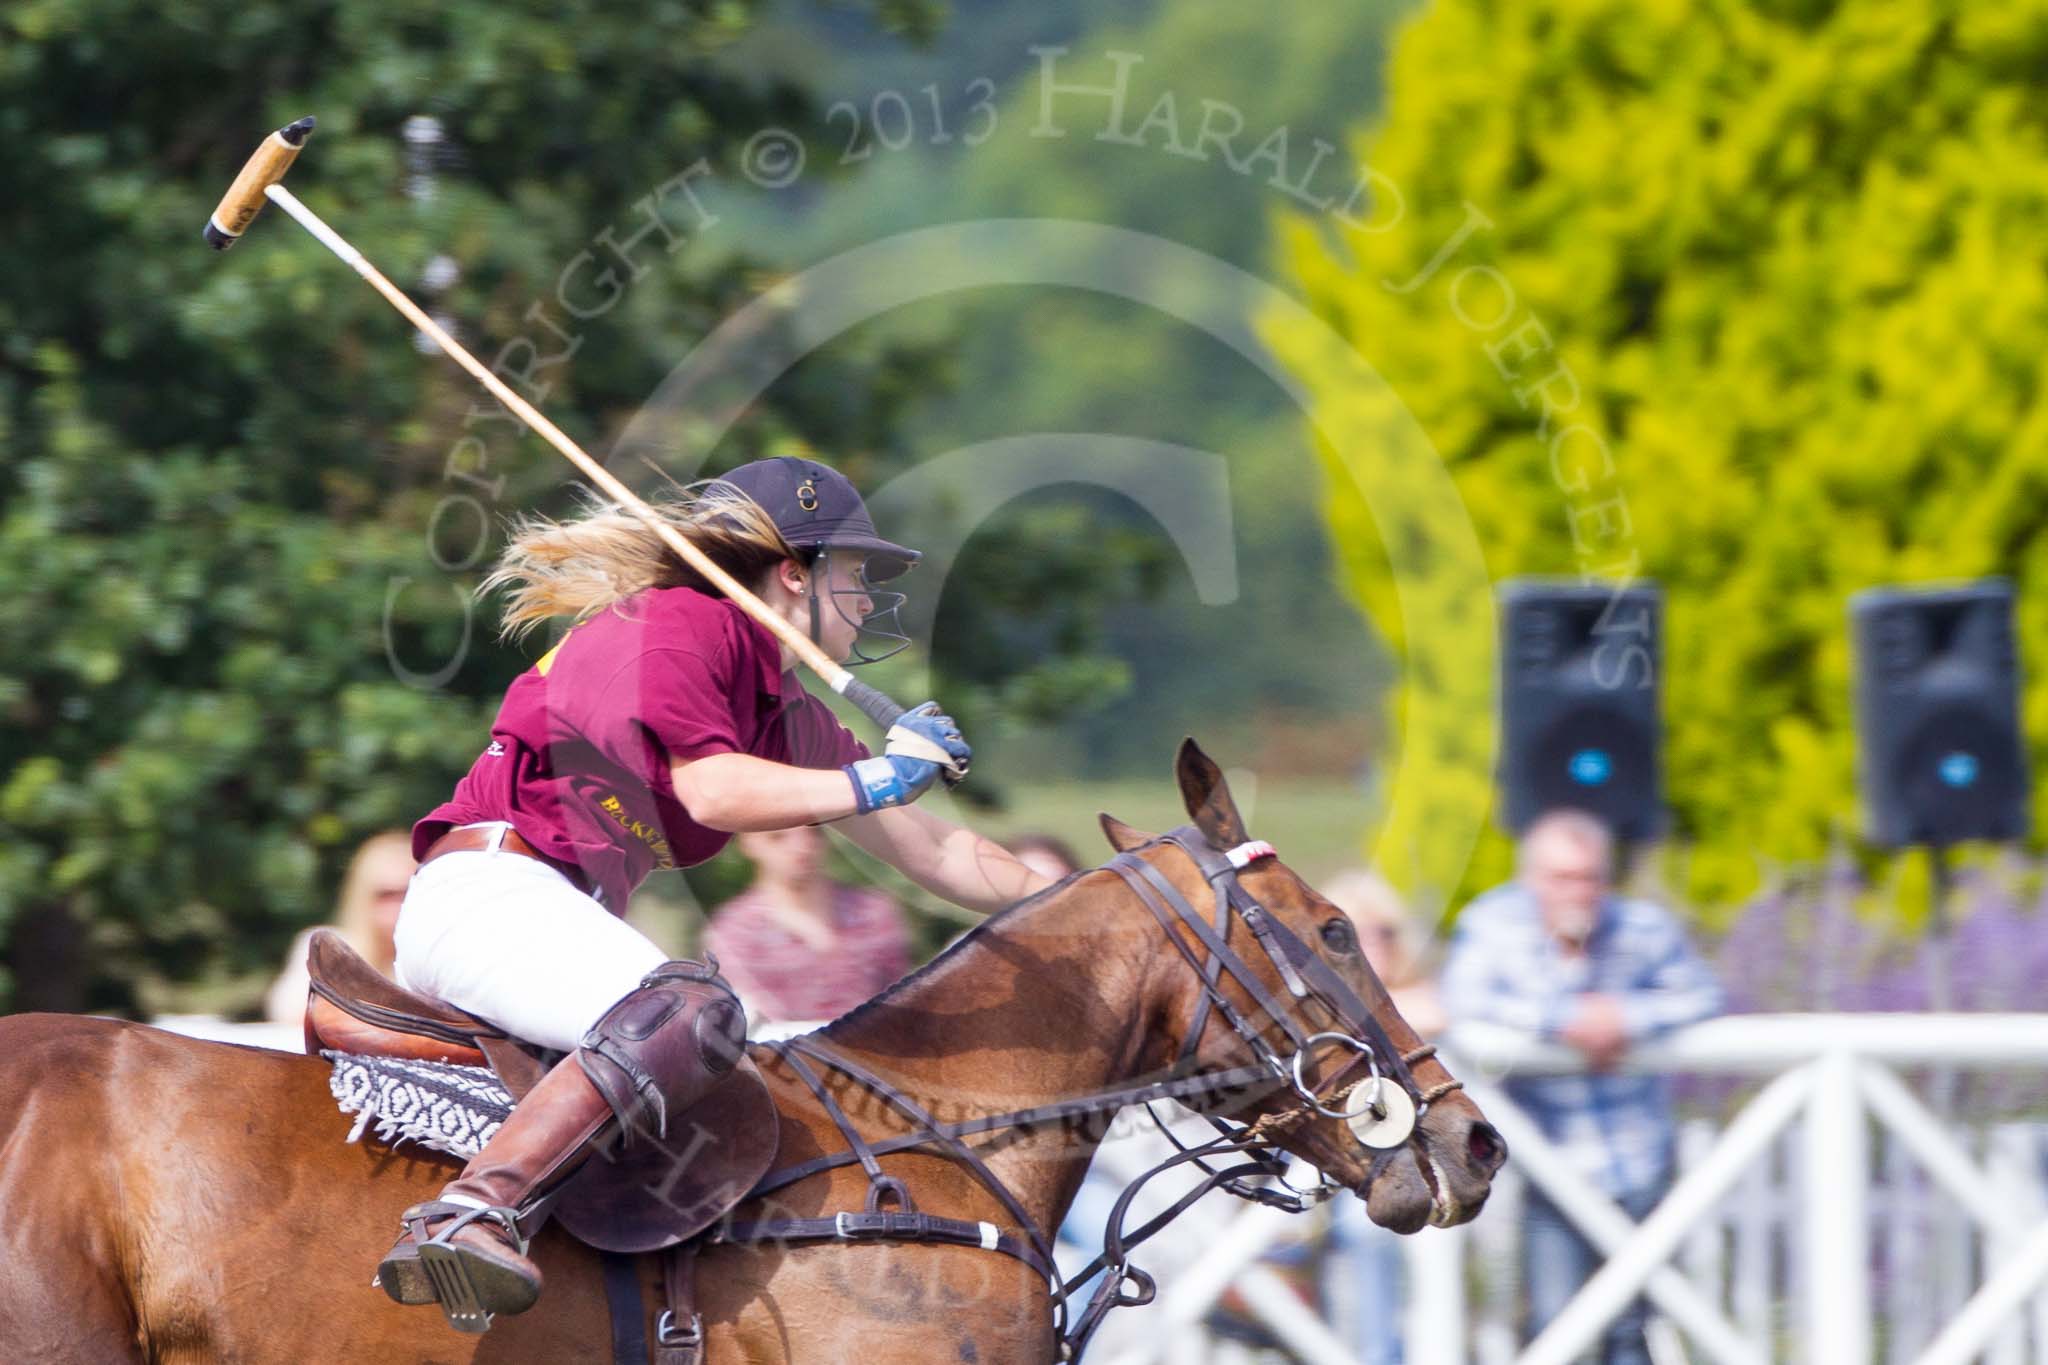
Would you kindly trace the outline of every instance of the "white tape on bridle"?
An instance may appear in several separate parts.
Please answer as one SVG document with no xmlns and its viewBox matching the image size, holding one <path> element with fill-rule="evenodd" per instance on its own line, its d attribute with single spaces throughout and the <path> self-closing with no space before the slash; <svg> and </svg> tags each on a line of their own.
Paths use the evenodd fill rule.
<svg viewBox="0 0 2048 1365">
<path fill-rule="evenodd" d="M 1225 857 L 1234 869 L 1241 870 L 1254 861 L 1264 858 L 1277 856 L 1272 844 L 1262 840 L 1253 840 L 1226 851 Z"/>
</svg>

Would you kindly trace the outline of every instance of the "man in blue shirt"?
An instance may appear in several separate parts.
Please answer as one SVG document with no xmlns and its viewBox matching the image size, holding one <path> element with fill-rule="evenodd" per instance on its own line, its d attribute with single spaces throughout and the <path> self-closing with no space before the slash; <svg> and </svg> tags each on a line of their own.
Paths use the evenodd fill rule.
<svg viewBox="0 0 2048 1365">
<path fill-rule="evenodd" d="M 1463 910 L 1441 983 L 1443 999 L 1451 1020 L 1486 1020 L 1569 1045 L 1585 1056 L 1587 1074 L 1512 1080 L 1505 1089 L 1579 1170 L 1639 1222 L 1653 1209 L 1672 1179 L 1676 1128 L 1668 1082 L 1662 1077 L 1615 1074 L 1614 1066 L 1629 1048 L 1720 1011 L 1722 991 L 1671 913 L 1653 903 L 1612 894 L 1613 839 L 1603 822 L 1581 811 L 1555 810 L 1534 821 L 1521 840 L 1515 881 L 1486 893 Z M 1554 1318 L 1600 1264 L 1600 1255 L 1557 1208 L 1532 1188 L 1524 1226 L 1523 1254 L 1530 1338 Z M 1648 1365 L 1644 1305 L 1639 1299 L 1614 1321 L 1602 1342 L 1601 1358 L 1611 1365 Z"/>
</svg>

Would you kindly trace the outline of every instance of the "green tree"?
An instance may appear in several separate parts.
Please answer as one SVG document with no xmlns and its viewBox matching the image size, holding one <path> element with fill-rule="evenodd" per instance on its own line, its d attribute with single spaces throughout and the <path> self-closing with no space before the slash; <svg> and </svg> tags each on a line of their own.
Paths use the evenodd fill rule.
<svg viewBox="0 0 2048 1365">
<path fill-rule="evenodd" d="M 1450 0 L 1427 9 L 1398 40 L 1385 118 L 1357 146 L 1401 196 L 1374 230 L 1331 237 L 1305 221 L 1287 231 L 1287 259 L 1317 311 L 1379 369 L 1448 462 L 1496 574 L 1641 575 L 1662 581 L 1669 601 L 1665 685 L 1669 780 L 1686 888 L 1707 903 L 1739 897 L 1770 864 L 1811 863 L 1855 826 L 1846 597 L 1867 585 L 2005 573 L 2018 580 L 2021 637 L 2048 639 L 2048 415 L 2040 376 L 2048 329 L 2039 247 L 2048 226 L 2048 121 L 2035 94 L 2048 43 L 2048 6 L 1863 1 L 1677 4 L 1574 0 L 1507 6 Z M 1373 509 L 1334 480 L 1326 508 L 1353 592 L 1387 626 L 1393 578 Z M 1411 731 L 1402 740 L 1437 763 L 1435 819 L 1464 819 L 1486 778 L 1479 744 Z M 1387 418 L 1308 359 L 1305 330 L 1274 322 L 1268 333 L 1300 366 L 1323 416 L 1357 431 Z M 2029 733 L 2048 737 L 2048 680 L 2035 669 L 2023 700 Z M 1500 874 L 1507 855 L 1497 836 L 1465 872 L 1469 886 Z M 1475 692 L 1466 722 L 1487 727 L 1491 710 Z"/>
<path fill-rule="evenodd" d="M 995 429 L 1110 432 L 1166 440 L 1225 455 L 1230 483 L 1239 594 L 1233 603 L 1203 606 L 1170 553 L 1148 570 L 1161 585 L 1154 599 L 1108 615 L 1099 638 L 1127 672 L 1128 685 L 1093 714 L 1064 719 L 1068 741 L 1090 774 L 1158 774 L 1181 735 L 1198 734 L 1217 751 L 1277 772 L 1345 773 L 1366 764 L 1377 746 L 1370 704 L 1388 678 L 1383 652 L 1335 588 L 1331 548 L 1317 521 L 1315 463 L 1290 400 L 1247 360 L 1185 322 L 1130 302 L 1065 292 L 974 300 L 960 312 L 957 385 L 931 394 L 907 415 L 913 431 L 956 442 L 987 438 Z M 1115 77 L 1109 51 L 1139 54 L 1129 79 L 1128 126 L 1172 97 L 1178 137 L 1155 126 L 1137 147 L 1099 140 L 1100 108 L 1070 100 L 1057 117 L 1067 137 L 1031 136 L 1040 115 L 1041 72 L 1026 71 L 1004 108 L 1002 135 L 964 164 L 958 197 L 978 215 L 1055 217 L 1116 225 L 1189 247 L 1258 278 L 1272 273 L 1274 217 L 1286 200 L 1271 182 L 1271 166 L 1240 172 L 1214 144 L 1195 157 L 1193 143 L 1212 106 L 1242 117 L 1238 157 L 1284 128 L 1298 176 L 1316 136 L 1340 142 L 1342 129 L 1377 104 L 1386 37 L 1400 4 L 1307 8 L 1277 24 L 1268 13 L 1232 7 L 1165 6 L 1143 23 L 1105 24 L 1070 44 L 1057 69 L 1060 82 L 1107 83 Z M 1097 497 L 1094 514 L 1112 525 L 1131 525 L 1131 510 Z M 1062 541 L 1048 540 L 1040 556 L 996 560 L 1006 570 L 1057 559 Z M 1174 281 L 1165 292 L 1198 310 L 1190 281 Z"/>
<path fill-rule="evenodd" d="M 0 743 L 0 925 L 11 970 L 0 1005 L 152 1009 L 236 1006 L 299 925 L 324 917 L 341 862 L 358 837 L 428 809 L 472 759 L 497 696 L 524 659 L 492 646 L 490 611 L 461 608 L 507 512 L 562 509 L 566 468 L 443 361 L 423 357 L 399 318 L 275 208 L 226 260 L 199 245 L 198 226 L 259 136 L 307 111 L 323 120 L 292 186 L 404 287 L 416 289 L 594 451 L 676 360 L 678 339 L 698 336 L 759 286 L 759 264 L 689 213 L 672 183 L 698 163 L 715 180 L 764 123 L 819 130 L 818 102 L 793 81 L 744 79 L 709 60 L 749 26 L 756 6 L 736 0 L 631 10 L 591 3 L 251 3 L 229 11 L 118 0 L 31 0 L 0 15 L 0 230 L 11 272 L 0 306 Z M 879 346 L 847 347 L 780 384 L 718 454 L 722 465 L 780 448 L 827 447 L 860 475 L 895 458 L 892 412 L 928 375 L 921 357 Z M 611 305 L 596 267 L 567 274 L 603 230 L 627 242 L 656 194 L 678 237 L 615 256 Z M 863 11 L 894 33 L 926 34 L 934 12 L 920 0 L 880 0 Z M 437 118 L 441 140 L 407 142 L 414 115 Z"/>
</svg>

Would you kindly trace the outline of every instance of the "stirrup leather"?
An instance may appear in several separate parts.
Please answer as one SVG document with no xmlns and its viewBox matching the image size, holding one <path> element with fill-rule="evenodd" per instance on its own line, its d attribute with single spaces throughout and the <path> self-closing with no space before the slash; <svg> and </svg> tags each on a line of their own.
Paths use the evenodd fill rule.
<svg viewBox="0 0 2048 1365">
<path fill-rule="evenodd" d="M 430 1280 L 449 1325 L 457 1331 L 479 1335 L 488 1330 L 495 1314 L 484 1308 L 461 1249 L 450 1242 L 452 1235 L 473 1223 L 487 1220 L 500 1226 L 518 1254 L 525 1256 L 531 1240 L 520 1231 L 516 1210 L 500 1206 L 479 1207 L 437 1200 L 410 1207 L 400 1219 L 413 1236 L 422 1270 Z M 423 1235 L 427 1221 L 446 1217 L 450 1221 L 430 1238 Z"/>
</svg>

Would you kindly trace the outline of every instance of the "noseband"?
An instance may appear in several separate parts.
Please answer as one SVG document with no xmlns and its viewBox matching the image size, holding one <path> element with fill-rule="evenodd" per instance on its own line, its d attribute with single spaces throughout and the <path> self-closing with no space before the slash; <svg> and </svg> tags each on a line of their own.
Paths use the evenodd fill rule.
<svg viewBox="0 0 2048 1365">
<path fill-rule="evenodd" d="M 1107 864 L 1130 886 L 1204 985 L 1180 1051 L 1167 1079 L 1006 1113 L 945 1124 L 888 1082 L 809 1035 L 768 1044 L 816 1097 L 847 1141 L 848 1151 L 824 1155 L 765 1175 L 747 1195 L 752 1200 L 825 1171 L 860 1163 L 870 1182 L 866 1210 L 818 1217 L 724 1224 L 707 1235 L 711 1244 L 866 1240 L 921 1241 L 980 1247 L 1015 1257 L 1048 1279 L 1063 1360 L 1076 1360 L 1109 1310 L 1151 1302 L 1156 1288 L 1151 1276 L 1129 1263 L 1127 1254 L 1212 1189 L 1300 1213 L 1342 1187 L 1327 1180 L 1304 1191 L 1286 1183 L 1286 1163 L 1272 1154 L 1274 1141 L 1316 1113 L 1352 1122 L 1384 1112 L 1382 1086 L 1392 1083 L 1412 1102 L 1415 1118 L 1460 1084 L 1453 1080 L 1419 1091 L 1409 1068 L 1435 1053 L 1430 1045 L 1400 1054 L 1368 1007 L 1325 962 L 1243 888 L 1237 874 L 1274 850 L 1260 841 L 1221 851 L 1190 824 L 1162 837 L 1191 857 L 1217 895 L 1213 924 L 1203 918 L 1153 865 L 1129 851 Z M 1226 1108 L 1255 1101 L 1285 1087 L 1300 1101 L 1241 1127 L 1205 1114 L 1221 1136 L 1190 1148 L 1158 1124 L 1178 1152 L 1130 1181 L 1116 1202 L 1105 1230 L 1104 1252 L 1075 1276 L 1060 1275 L 1046 1233 L 964 1138 L 987 1132 L 1065 1122 L 1165 1099 Z M 1021 1239 L 984 1222 L 955 1220 L 917 1212 L 907 1186 L 880 1171 L 879 1156 L 922 1148 L 935 1148 L 961 1165 L 995 1196 L 1024 1232 Z M 900 1113 L 914 1126 L 906 1133 L 871 1143 L 856 1130 L 816 1070 L 835 1070 Z M 1336 1027 L 1316 1030 L 1283 1003 L 1228 943 L 1232 916 L 1247 926 L 1295 1002 L 1313 1002 L 1330 1015 Z M 1192 1162 L 1206 1178 L 1146 1224 L 1126 1234 L 1123 1225 L 1134 1197 L 1155 1177 Z M 1252 1064 L 1209 1073 L 1196 1072 L 1198 1047 L 1212 1011 L 1225 1020 L 1255 1058 Z M 1352 1057 L 1317 1089 L 1303 1073 L 1322 1042 L 1351 1049 Z M 1070 1329 L 1068 1284 L 1085 1283 L 1100 1269 L 1108 1272 Z M 1265 1023 L 1254 1024 L 1220 986 L 1226 972 L 1250 998 Z M 1371 1170 L 1375 1177 L 1401 1142 L 1377 1149 Z M 1266 1036 L 1275 1025 L 1285 1036 L 1285 1056 Z M 1213 1157 L 1243 1158 L 1219 1171 L 1206 1163 Z M 1334 1091 L 1362 1063 L 1368 1074 Z M 1348 1102 L 1363 1087 L 1370 1087 L 1360 1106 Z"/>
</svg>

